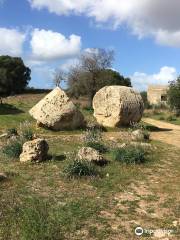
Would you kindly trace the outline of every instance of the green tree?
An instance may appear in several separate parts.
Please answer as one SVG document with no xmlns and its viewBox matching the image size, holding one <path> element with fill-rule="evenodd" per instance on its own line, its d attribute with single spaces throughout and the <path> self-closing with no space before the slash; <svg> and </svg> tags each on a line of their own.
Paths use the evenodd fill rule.
<svg viewBox="0 0 180 240">
<path fill-rule="evenodd" d="M 28 84 L 31 78 L 30 76 L 31 72 L 31 70 L 27 67 L 24 64 L 22 59 L 21 58 L 6 56 L 0 56 L 0 97 L 6 96 L 23 92 L 23 91 Z"/>
<path fill-rule="evenodd" d="M 176 112 L 177 115 L 180 115 L 180 76 L 176 79 L 178 80 L 171 81 L 170 84 L 168 92 L 168 102 L 172 110 Z"/>
<path fill-rule="evenodd" d="M 147 98 L 147 91 L 143 91 L 140 93 L 144 103 L 144 107 L 147 109 L 150 108 L 150 105 Z"/>
<path fill-rule="evenodd" d="M 105 86 L 114 85 L 118 85 L 131 86 L 131 82 L 129 78 L 125 78 L 116 71 L 110 69 L 115 54 L 111 51 L 107 51 L 103 49 L 95 49 L 94 51 L 82 54 L 79 60 L 79 64 L 71 68 L 68 75 L 68 79 L 69 93 L 73 96 L 77 97 L 82 96 L 88 96 L 90 106 L 92 106 L 92 101 L 95 94 L 98 90 Z"/>
</svg>

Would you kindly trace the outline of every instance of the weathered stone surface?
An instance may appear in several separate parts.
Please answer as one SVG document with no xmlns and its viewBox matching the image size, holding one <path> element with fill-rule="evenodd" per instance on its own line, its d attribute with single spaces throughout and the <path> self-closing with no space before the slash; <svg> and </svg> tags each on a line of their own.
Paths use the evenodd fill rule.
<svg viewBox="0 0 180 240">
<path fill-rule="evenodd" d="M 96 150 L 90 147 L 84 147 L 82 148 L 78 151 L 78 152 L 77 156 L 79 160 L 86 160 L 92 162 L 98 162 L 103 161 L 103 158 L 100 153 Z"/>
<path fill-rule="evenodd" d="M 132 88 L 123 86 L 106 86 L 98 91 L 94 97 L 93 101 L 94 115 L 98 123 L 106 127 L 118 127 L 122 125 L 128 125 L 131 123 L 139 122 L 141 120 L 144 108 L 143 100 L 142 99 L 141 95 Z"/>
<path fill-rule="evenodd" d="M 144 141 L 145 139 L 145 138 L 144 134 L 142 130 L 139 129 L 132 132 L 132 140 L 139 141 Z"/>
<path fill-rule="evenodd" d="M 47 159 L 48 149 L 49 151 L 48 143 L 43 139 L 35 139 L 35 140 L 24 143 L 23 147 L 23 151 L 21 155 L 20 156 L 20 162 L 29 162 L 27 161 L 34 162 L 39 162 L 43 161 Z"/>
<path fill-rule="evenodd" d="M 38 103 L 29 111 L 30 115 L 38 121 L 38 126 L 43 125 L 50 128 L 54 130 L 74 129 L 80 127 L 84 125 L 84 118 L 82 114 L 68 97 L 64 91 L 57 87 Z"/>
<path fill-rule="evenodd" d="M 162 104 L 167 105 L 167 94 L 169 87 L 168 85 L 149 85 L 148 87 L 147 96 L 148 102 L 152 105 L 157 105 Z"/>
</svg>

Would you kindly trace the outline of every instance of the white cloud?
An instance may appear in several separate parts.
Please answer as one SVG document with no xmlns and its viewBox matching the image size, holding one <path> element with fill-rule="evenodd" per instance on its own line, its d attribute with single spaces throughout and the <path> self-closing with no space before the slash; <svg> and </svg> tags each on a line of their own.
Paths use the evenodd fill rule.
<svg viewBox="0 0 180 240">
<path fill-rule="evenodd" d="M 3 55 L 20 56 L 22 53 L 23 49 L 23 45 L 25 41 L 26 35 L 26 34 L 21 32 L 16 29 L 14 29 L 0 28 L 0 34 L 1 38 L 0 45 L 0 54 Z"/>
<path fill-rule="evenodd" d="M 94 19 L 99 24 L 105 23 L 107 27 L 109 24 L 114 28 L 116 28 L 123 24 L 129 27 L 135 35 L 136 34 L 139 38 L 147 36 L 153 36 L 158 43 L 167 45 L 171 46 L 180 47 L 180 24 L 179 26 L 180 18 L 179 10 L 180 8 L 180 1 L 178 0 L 134 0 L 75 0 L 29 0 L 32 7 L 40 10 L 46 8 L 51 12 L 60 15 L 70 15 L 68 14 L 85 15 Z"/>
<path fill-rule="evenodd" d="M 73 58 L 75 59 L 69 59 L 59 66 L 60 69 L 66 72 L 68 72 L 70 68 L 78 64 L 79 63 L 79 59 L 77 58 Z"/>
<path fill-rule="evenodd" d="M 143 90 L 147 90 L 148 85 L 154 84 L 157 85 L 167 85 L 169 81 L 175 80 L 177 76 L 177 72 L 175 68 L 173 67 L 172 67 L 165 66 L 160 69 L 159 73 L 151 74 L 149 75 L 145 73 L 137 72 L 136 72 L 131 76 L 129 77 L 131 78 L 133 87 L 141 91 Z"/>
<path fill-rule="evenodd" d="M 42 30 L 38 29 L 34 29 L 32 33 L 32 38 L 30 43 L 31 45 L 33 57 L 37 60 L 52 60 L 70 57 L 76 56 L 80 51 L 81 47 L 81 37 L 76 35 L 72 35 L 68 38 L 67 38 L 63 35 L 61 33 L 50 31 L 52 30 L 46 30 L 42 29 Z"/>
</svg>

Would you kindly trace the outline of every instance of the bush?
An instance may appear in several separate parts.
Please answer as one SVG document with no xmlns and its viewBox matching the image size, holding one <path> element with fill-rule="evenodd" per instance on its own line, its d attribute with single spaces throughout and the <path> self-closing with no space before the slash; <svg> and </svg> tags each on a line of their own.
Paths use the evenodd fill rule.
<svg viewBox="0 0 180 240">
<path fill-rule="evenodd" d="M 9 144 L 8 144 L 2 148 L 2 152 L 6 155 L 11 158 L 18 158 L 22 152 L 22 143 L 18 140 L 12 140 L 14 141 L 10 141 Z"/>
<path fill-rule="evenodd" d="M 119 148 L 115 149 L 112 153 L 112 156 L 113 160 L 121 162 L 127 164 L 139 164 L 144 163 L 147 159 L 147 152 L 141 147 L 130 146 L 130 147 Z"/>
<path fill-rule="evenodd" d="M 146 129 L 143 130 L 144 140 L 150 140 L 150 134 L 148 130 Z"/>
<path fill-rule="evenodd" d="M 102 139 L 102 133 L 101 129 L 99 129 L 94 126 L 90 127 L 86 130 L 86 131 L 84 135 L 84 141 L 86 144 L 90 142 L 100 142 Z"/>
<path fill-rule="evenodd" d="M 104 153 L 107 152 L 107 147 L 102 144 L 103 143 L 97 142 L 89 142 L 85 145 L 88 147 L 90 147 L 100 152 L 100 153 Z"/>
<path fill-rule="evenodd" d="M 16 128 L 9 128 L 11 129 L 7 129 L 7 132 L 8 136 L 12 136 L 13 135 L 17 136 L 18 134 L 18 132 Z"/>
<path fill-rule="evenodd" d="M 168 102 L 170 106 L 171 110 L 175 111 L 176 115 L 179 116 L 180 114 L 180 76 L 176 79 L 178 80 L 171 81 L 170 84 L 168 92 Z"/>
<path fill-rule="evenodd" d="M 98 171 L 97 170 L 93 164 L 87 161 L 83 160 L 74 160 L 74 161 L 70 163 L 65 167 L 64 172 L 66 176 L 71 178 L 75 177 L 92 176 L 96 176 L 98 175 Z"/>
<path fill-rule="evenodd" d="M 169 121 L 176 121 L 176 118 L 173 116 L 171 115 L 167 117 L 166 120 Z"/>
<path fill-rule="evenodd" d="M 26 121 L 20 124 L 20 135 L 25 141 L 29 141 L 33 140 L 34 134 L 31 123 L 27 121 Z"/>
<path fill-rule="evenodd" d="M 165 117 L 164 116 L 160 116 L 159 119 L 160 120 L 165 120 Z"/>
<path fill-rule="evenodd" d="M 83 106 L 83 110 L 84 110 L 90 113 L 94 113 L 94 109 L 93 108 L 89 106 L 85 106 L 84 108 Z"/>
<path fill-rule="evenodd" d="M 33 132 L 31 129 L 27 129 L 22 132 L 22 136 L 25 140 L 29 141 L 33 140 L 34 133 Z"/>
</svg>

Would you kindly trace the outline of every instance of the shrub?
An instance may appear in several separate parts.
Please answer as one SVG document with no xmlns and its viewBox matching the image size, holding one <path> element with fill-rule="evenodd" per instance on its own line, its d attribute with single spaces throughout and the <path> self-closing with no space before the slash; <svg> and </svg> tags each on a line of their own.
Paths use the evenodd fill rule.
<svg viewBox="0 0 180 240">
<path fill-rule="evenodd" d="M 84 141 L 85 143 L 94 142 L 100 142 L 102 139 L 102 131 L 94 126 L 90 127 L 86 130 L 86 131 L 84 135 Z"/>
<path fill-rule="evenodd" d="M 165 120 L 165 117 L 164 116 L 160 116 L 159 119 L 160 120 Z"/>
<path fill-rule="evenodd" d="M 175 111 L 177 117 L 178 116 L 180 115 L 180 76 L 175 80 L 170 82 L 170 84 L 168 92 L 168 102 L 170 106 L 171 110 Z"/>
<path fill-rule="evenodd" d="M 170 115 L 165 119 L 168 121 L 175 121 L 176 119 L 174 116 Z"/>
<path fill-rule="evenodd" d="M 34 134 L 31 123 L 27 121 L 26 121 L 20 124 L 20 135 L 25 141 L 29 141 L 33 140 Z"/>
<path fill-rule="evenodd" d="M 127 164 L 140 164 L 145 162 L 147 158 L 146 159 L 147 152 L 141 147 L 129 146 L 131 147 L 118 148 L 113 150 L 112 155 L 113 160 L 121 162 Z"/>
<path fill-rule="evenodd" d="M 26 140 L 30 141 L 33 140 L 34 133 L 33 132 L 31 129 L 25 129 L 22 134 L 22 137 Z"/>
<path fill-rule="evenodd" d="M 100 152 L 100 153 L 104 153 L 107 152 L 107 147 L 102 144 L 103 143 L 97 142 L 89 142 L 85 145 L 88 147 L 90 147 Z"/>
<path fill-rule="evenodd" d="M 150 138 L 150 134 L 148 130 L 146 129 L 143 130 L 144 140 L 149 140 Z"/>
<path fill-rule="evenodd" d="M 88 111 L 86 112 L 93 113 L 94 111 L 94 109 L 93 108 L 89 106 L 85 106 L 84 108 L 83 106 L 83 110 Z"/>
<path fill-rule="evenodd" d="M 95 166 L 91 163 L 87 161 L 83 160 L 73 160 L 73 162 L 71 162 L 64 168 L 64 172 L 66 176 L 71 178 L 75 177 L 90 176 L 97 176 L 98 174 L 98 172 Z"/>
<path fill-rule="evenodd" d="M 18 140 L 12 140 L 14 141 L 10 141 L 9 144 L 8 144 L 2 148 L 2 152 L 6 155 L 11 158 L 18 158 L 22 152 L 22 143 Z"/>
<path fill-rule="evenodd" d="M 11 129 L 7 129 L 7 132 L 8 136 L 12 136 L 13 135 L 17 136 L 18 134 L 18 133 L 16 128 L 9 128 Z"/>
</svg>

